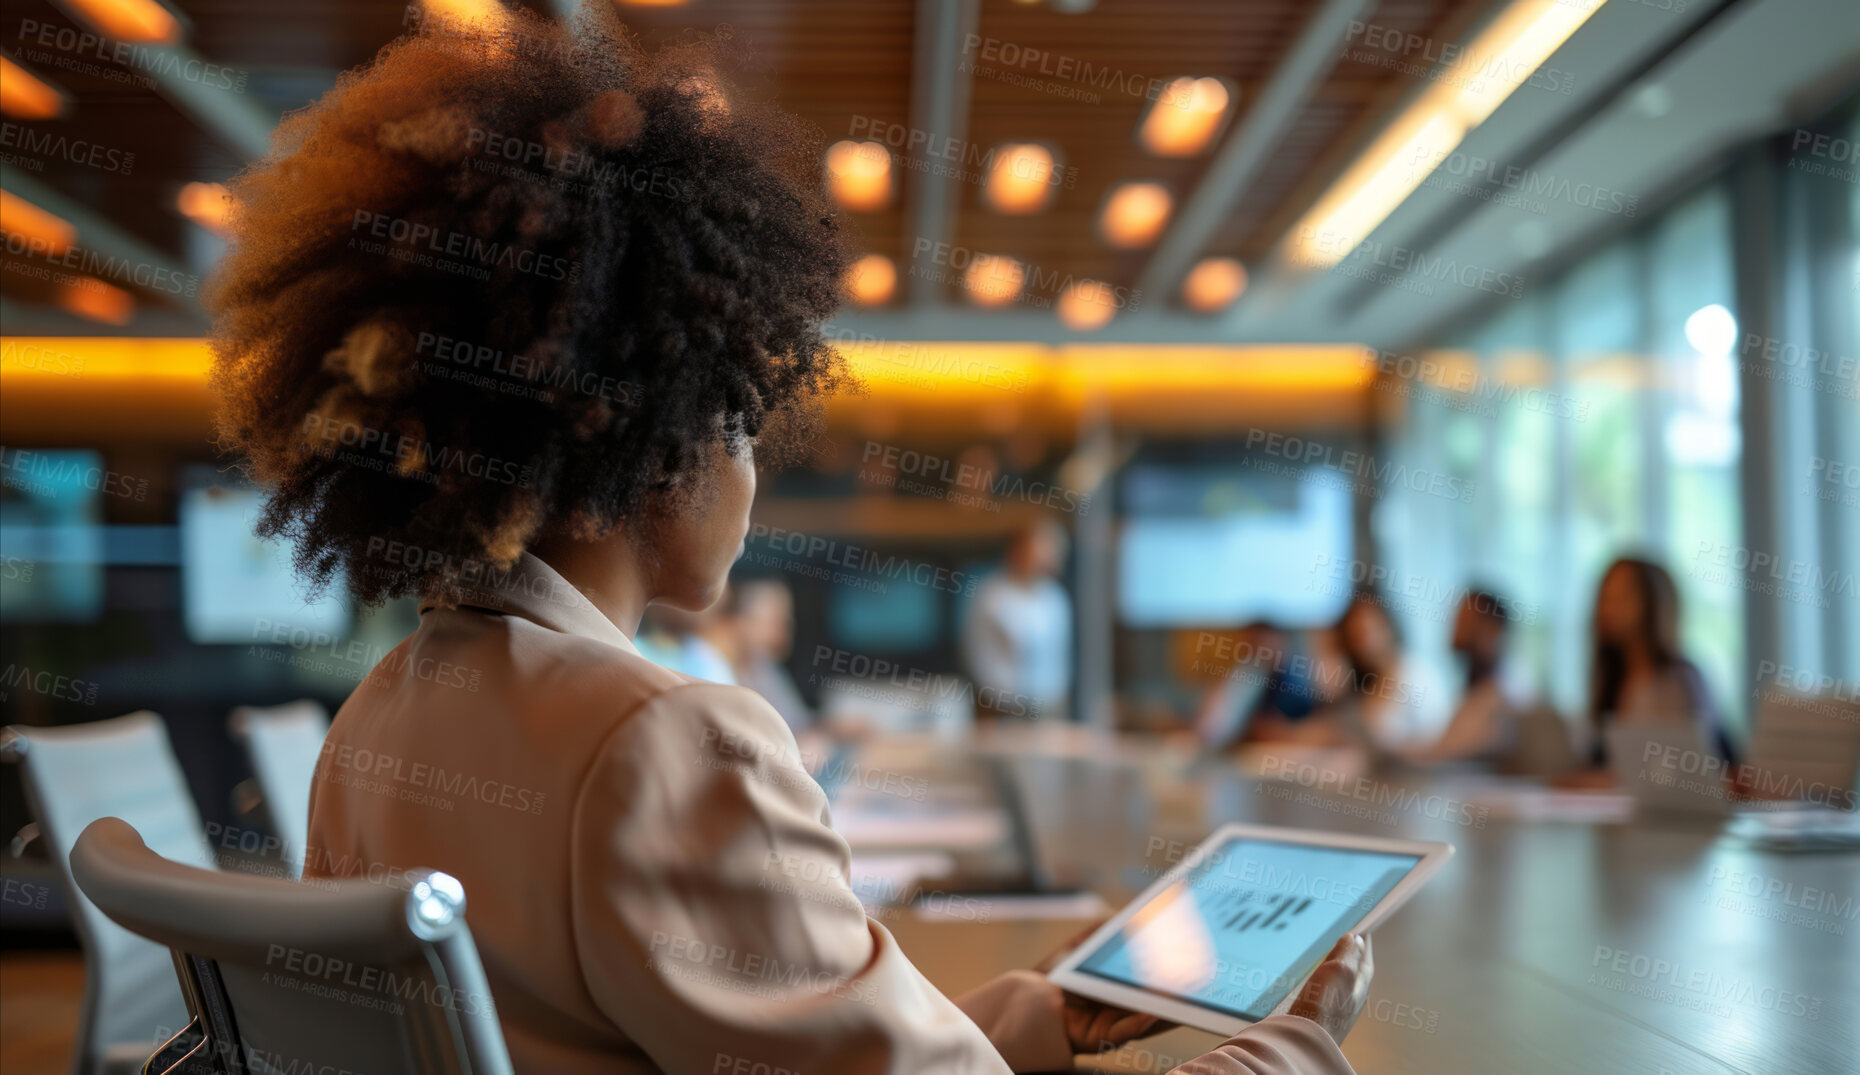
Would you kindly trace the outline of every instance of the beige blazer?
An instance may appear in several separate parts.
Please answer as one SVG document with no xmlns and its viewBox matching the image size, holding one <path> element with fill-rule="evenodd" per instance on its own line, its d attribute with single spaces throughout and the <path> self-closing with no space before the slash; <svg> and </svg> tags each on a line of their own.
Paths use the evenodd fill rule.
<svg viewBox="0 0 1860 1075">
<path fill-rule="evenodd" d="M 542 561 L 527 555 L 507 577 L 488 582 L 459 609 L 424 608 L 419 628 L 379 663 L 336 715 L 313 783 L 306 877 L 368 876 L 392 883 L 401 870 L 431 866 L 458 877 L 516 1070 L 531 1075 L 598 1073 L 884 1073 L 1037 1071 L 1072 1067 L 1056 988 L 1033 972 L 1010 973 L 953 1002 L 919 974 L 883 926 L 867 918 L 848 884 L 848 846 L 832 829 L 824 794 L 803 767 L 792 733 L 766 702 L 747 690 L 697 681 L 652 664 L 584 597 Z M 1316 1023 L 1284 1016 L 1265 1021 L 1190 1067 L 1208 1073 L 1349 1072 L 1337 1047 Z"/>
</svg>

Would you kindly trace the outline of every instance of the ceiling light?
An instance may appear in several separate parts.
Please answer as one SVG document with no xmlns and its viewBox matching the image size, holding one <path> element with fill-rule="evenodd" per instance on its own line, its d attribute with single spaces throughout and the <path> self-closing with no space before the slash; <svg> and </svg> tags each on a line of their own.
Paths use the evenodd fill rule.
<svg viewBox="0 0 1860 1075">
<path fill-rule="evenodd" d="M 1183 298 L 1188 307 L 1196 311 L 1206 313 L 1217 311 L 1231 305 L 1244 292 L 1248 279 L 1244 266 L 1236 259 L 1224 257 L 1204 259 L 1197 263 L 1185 279 L 1183 286 Z"/>
<path fill-rule="evenodd" d="M 1054 190 L 1055 162 L 1052 152 L 1046 147 L 1037 143 L 1010 143 L 1000 147 L 992 154 L 984 197 L 990 206 L 1003 214 L 1020 215 L 1034 213 L 1045 207 Z"/>
<path fill-rule="evenodd" d="M 93 278 L 84 278 L 79 282 L 63 286 L 58 293 L 57 305 L 69 312 L 97 322 L 120 326 L 128 323 L 133 315 L 135 307 L 134 299 L 128 292 Z"/>
<path fill-rule="evenodd" d="M 832 144 L 827 153 L 827 167 L 830 174 L 830 188 L 834 198 L 845 209 L 858 212 L 876 211 L 888 204 L 892 193 L 891 160 L 889 152 L 883 144 L 875 141 L 857 142 L 845 140 Z"/>
<path fill-rule="evenodd" d="M 1296 226 L 1290 241 L 1295 261 L 1318 267 L 1332 266 L 1354 249 L 1455 149 L 1464 137 L 1518 88 L 1600 5 L 1576 5 L 1553 0 L 1517 0 L 1476 37 L 1451 66 L 1365 151 Z"/>
<path fill-rule="evenodd" d="M 1684 334 L 1689 344 L 1700 354 L 1706 356 L 1725 356 L 1730 354 L 1736 343 L 1738 330 L 1735 318 L 1725 306 L 1714 303 L 1698 309 L 1689 316 L 1684 325 Z"/>
<path fill-rule="evenodd" d="M 1058 302 L 1058 314 L 1065 325 L 1077 331 L 1090 331 L 1101 327 L 1111 319 L 1115 312 L 1115 292 L 1109 285 L 1095 280 L 1081 280 L 1070 285 L 1062 294 Z"/>
<path fill-rule="evenodd" d="M 1106 239 L 1114 246 L 1125 248 L 1145 246 L 1155 241 L 1168 219 L 1172 206 L 1171 196 L 1161 184 L 1150 182 L 1125 183 L 1115 189 L 1106 203 L 1101 219 L 1101 228 Z"/>
<path fill-rule="evenodd" d="M 897 280 L 897 270 L 891 259 L 879 254 L 869 254 L 857 260 L 847 271 L 846 289 L 854 302 L 862 306 L 878 306 L 890 301 L 895 291 Z"/>
<path fill-rule="evenodd" d="M 963 275 L 963 284 L 972 301 L 981 306 L 992 308 L 1008 305 L 1019 297 L 1025 278 L 1025 270 L 1021 263 L 1007 256 L 983 254 L 975 257 Z"/>
<path fill-rule="evenodd" d="M 422 5 L 428 13 L 446 22 L 467 27 L 495 27 L 501 25 L 506 19 L 507 12 L 503 5 L 495 0 L 422 0 Z"/>
<path fill-rule="evenodd" d="M 1219 129 L 1230 102 L 1229 90 L 1219 79 L 1183 77 L 1172 81 L 1151 105 L 1139 129 L 1139 140 L 1150 153 L 1165 157 L 1190 157 L 1205 151 Z"/>
<path fill-rule="evenodd" d="M 63 113 L 66 101 L 62 93 L 4 56 L 0 56 L 0 112 L 25 120 L 42 120 L 54 118 Z"/>
<path fill-rule="evenodd" d="M 177 199 L 177 208 L 182 214 L 202 227 L 219 235 L 229 234 L 232 209 L 231 198 L 227 188 L 218 183 L 190 182 L 182 188 Z"/>
<path fill-rule="evenodd" d="M 102 34 L 119 41 L 144 44 L 174 44 L 180 39 L 180 24 L 168 9 L 154 0 L 62 0 L 63 5 Z"/>
<path fill-rule="evenodd" d="M 8 191 L 0 190 L 0 230 L 42 244 L 45 253 L 60 253 L 75 244 L 77 240 L 76 228 L 67 221 L 43 209 Z"/>
</svg>

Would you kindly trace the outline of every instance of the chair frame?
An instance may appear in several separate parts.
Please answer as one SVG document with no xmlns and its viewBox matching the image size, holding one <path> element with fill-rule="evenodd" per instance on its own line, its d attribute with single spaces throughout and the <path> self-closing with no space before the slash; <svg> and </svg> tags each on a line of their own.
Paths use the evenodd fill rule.
<svg viewBox="0 0 1860 1075">
<path fill-rule="evenodd" d="M 221 957 L 235 959 L 262 944 L 289 942 L 297 946 L 347 952 L 386 942 L 422 957 L 442 987 L 461 981 L 480 984 L 488 998 L 482 967 L 464 919 L 465 897 L 459 882 L 441 871 L 412 871 L 407 892 L 385 889 L 366 881 L 337 882 L 335 890 L 309 889 L 297 882 L 240 875 L 211 875 L 216 888 L 238 888 L 251 905 L 241 921 L 217 923 L 218 928 L 175 924 L 188 908 L 188 888 L 209 872 L 166 860 L 145 846 L 133 828 L 118 818 L 101 818 L 87 827 L 71 854 L 72 871 L 83 891 L 108 917 L 130 931 L 170 947 L 191 1021 L 144 1064 L 144 1075 L 170 1075 L 199 1057 L 221 1075 L 249 1075 L 244 1045 L 220 968 Z M 469 1017 L 454 1007 L 445 1008 L 445 1031 L 461 1069 L 469 1075 L 514 1075 L 494 1011 Z M 167 1059 L 177 1049 L 190 1043 L 194 1032 L 202 1039 L 174 1060 Z M 324 906 L 302 914 L 305 899 L 324 901 Z"/>
</svg>

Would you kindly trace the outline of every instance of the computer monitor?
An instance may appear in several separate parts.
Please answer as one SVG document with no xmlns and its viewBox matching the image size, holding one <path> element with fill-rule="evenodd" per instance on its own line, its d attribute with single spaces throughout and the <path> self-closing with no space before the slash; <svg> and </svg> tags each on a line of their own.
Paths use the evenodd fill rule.
<svg viewBox="0 0 1860 1075">
<path fill-rule="evenodd" d="M 197 643 L 267 643 L 281 628 L 293 637 L 336 637 L 350 629 L 351 613 L 334 591 L 312 601 L 307 598 L 307 586 L 293 571 L 287 546 L 258 539 L 253 532 L 262 497 L 258 489 L 207 483 L 183 491 L 179 511 L 184 624 L 189 639 Z"/>
</svg>

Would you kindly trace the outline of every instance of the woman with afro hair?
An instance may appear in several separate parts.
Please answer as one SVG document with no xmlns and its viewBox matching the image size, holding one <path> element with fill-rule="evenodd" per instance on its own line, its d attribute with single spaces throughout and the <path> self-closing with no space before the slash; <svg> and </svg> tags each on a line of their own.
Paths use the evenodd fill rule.
<svg viewBox="0 0 1860 1075">
<path fill-rule="evenodd" d="M 730 91 L 704 43 L 643 52 L 601 3 L 563 25 L 512 10 L 491 26 L 422 25 L 279 126 L 272 154 L 234 183 L 235 240 L 212 288 L 221 442 L 269 492 L 258 532 L 291 541 L 298 570 L 316 586 L 342 585 L 362 604 L 418 597 L 420 626 L 372 670 L 335 717 L 313 783 L 306 878 L 435 867 L 461 879 L 499 1018 L 518 1072 L 991 1072 L 1051 1069 L 1155 1028 L 1154 1020 L 1066 997 L 1041 974 L 1014 971 L 953 1002 L 939 993 L 862 910 L 848 883 L 848 853 L 783 721 L 754 693 L 686 677 L 643 660 L 630 641 L 649 602 L 698 611 L 716 600 L 746 532 L 757 466 L 809 441 L 819 402 L 845 378 L 819 328 L 836 307 L 846 260 L 836 219 L 820 187 L 818 144 L 792 120 Z M 1197 1062 L 1205 1072 L 1347 1070 L 1326 1023 L 1282 1015 Z M 1310 1014 L 1355 1013 L 1367 973 L 1334 981 Z"/>
</svg>

